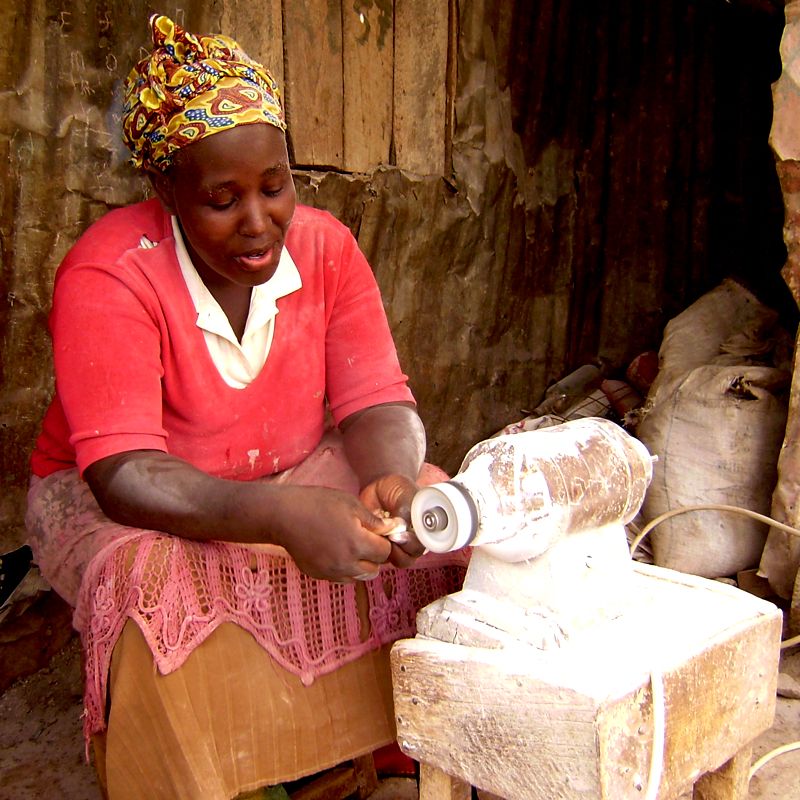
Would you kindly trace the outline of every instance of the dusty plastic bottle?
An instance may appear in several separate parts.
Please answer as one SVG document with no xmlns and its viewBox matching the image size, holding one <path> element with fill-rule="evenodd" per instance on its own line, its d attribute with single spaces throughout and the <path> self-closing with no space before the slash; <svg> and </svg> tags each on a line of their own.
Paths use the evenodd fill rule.
<svg viewBox="0 0 800 800">
<path fill-rule="evenodd" d="M 535 415 L 558 414 L 565 410 L 577 400 L 587 395 L 600 386 L 603 376 L 600 368 L 592 364 L 585 364 L 580 367 L 550 386 L 545 392 L 544 398 L 534 411 Z"/>
<path fill-rule="evenodd" d="M 412 501 L 411 515 L 414 532 L 425 547 L 434 552 L 447 552 L 469 545 L 482 548 L 503 561 L 520 561 L 538 556 L 566 534 L 617 523 L 624 525 L 637 514 L 652 476 L 652 458 L 644 445 L 614 422 L 599 418 L 584 418 L 537 430 L 501 436 L 478 443 L 467 454 L 457 475 L 448 481 L 421 488 Z"/>
</svg>

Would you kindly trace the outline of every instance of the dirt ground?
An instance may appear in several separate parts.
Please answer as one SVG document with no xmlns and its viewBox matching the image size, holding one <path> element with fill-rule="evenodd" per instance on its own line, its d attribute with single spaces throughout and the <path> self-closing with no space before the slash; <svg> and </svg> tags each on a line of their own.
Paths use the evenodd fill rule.
<svg viewBox="0 0 800 800">
<path fill-rule="evenodd" d="M 55 657 L 48 666 L 28 678 L 17 681 L 0 698 L 0 800 L 97 800 L 100 796 L 92 768 L 85 763 L 80 718 L 82 708 L 81 697 L 80 657 L 77 639 L 73 639 Z M 800 751 L 794 751 L 773 759 L 757 772 L 750 783 L 750 800 L 800 800 Z M 800 699 L 779 698 L 774 726 L 756 740 L 753 760 L 781 745 L 800 740 Z M 416 800 L 417 794 L 413 779 L 385 779 L 372 800 Z"/>
</svg>

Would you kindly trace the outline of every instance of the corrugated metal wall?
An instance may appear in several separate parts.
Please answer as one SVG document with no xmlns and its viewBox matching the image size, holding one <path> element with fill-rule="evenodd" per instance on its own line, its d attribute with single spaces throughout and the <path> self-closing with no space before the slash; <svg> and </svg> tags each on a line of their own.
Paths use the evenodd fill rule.
<svg viewBox="0 0 800 800">
<path fill-rule="evenodd" d="M 585 3 L 566 0 L 552 3 L 517 2 L 511 12 L 510 44 L 501 81 L 510 88 L 515 130 L 520 134 L 528 167 L 535 175 L 550 167 L 563 175 L 563 194 L 556 203 L 541 204 L 528 216 L 533 285 L 540 286 L 543 272 L 570 288 L 567 360 L 575 363 L 597 352 L 615 364 L 656 343 L 663 323 L 722 277 L 733 272 L 750 281 L 769 298 L 787 307 L 788 296 L 777 274 L 785 256 L 781 234 L 782 200 L 768 141 L 771 112 L 770 83 L 780 75 L 779 42 L 784 20 L 780 3 L 709 0 L 690 2 L 626 2 Z"/>
<path fill-rule="evenodd" d="M 141 196 L 146 186 L 126 168 L 117 130 L 119 83 L 146 42 L 146 19 L 153 9 L 172 15 L 196 30 L 227 32 L 285 81 L 299 189 L 303 201 L 328 208 L 351 227 L 376 271 L 401 356 L 430 435 L 430 458 L 453 470 L 468 447 L 534 405 L 548 383 L 586 359 L 601 358 L 618 368 L 643 349 L 657 347 L 665 321 L 726 274 L 744 275 L 767 297 L 791 309 L 778 274 L 783 259 L 781 199 L 768 142 L 771 82 L 779 75 L 778 42 L 783 25 L 782 8 L 769 0 L 612 0 L 598 4 L 566 0 L 436 0 L 377 0 L 246 3 L 239 0 L 164 2 L 155 9 L 143 0 L 13 0 L 0 7 L 0 201 L 2 380 L 0 418 L 2 442 L 0 524 L 6 538 L 20 539 L 28 453 L 52 387 L 45 323 L 55 266 L 82 229 L 107 208 Z M 387 83 L 389 49 L 373 38 L 369 58 L 358 47 L 363 13 L 372 33 L 392 31 L 391 112 Z M 326 95 L 317 79 L 336 73 Z M 320 132 L 335 118 L 330 140 Z"/>
</svg>

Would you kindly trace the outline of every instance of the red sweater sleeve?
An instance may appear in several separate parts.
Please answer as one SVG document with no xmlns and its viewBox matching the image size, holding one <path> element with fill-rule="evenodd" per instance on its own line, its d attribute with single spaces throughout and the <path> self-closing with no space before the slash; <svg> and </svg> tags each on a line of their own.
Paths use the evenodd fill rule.
<svg viewBox="0 0 800 800">
<path fill-rule="evenodd" d="M 137 293 L 131 275 L 124 281 L 110 268 L 93 265 L 82 265 L 68 271 L 58 282 L 51 318 L 56 385 L 70 433 L 69 443 L 75 448 L 77 466 L 82 471 L 93 462 L 108 455 L 134 449 L 167 450 L 166 433 L 162 424 L 160 337 L 158 325 Z"/>
</svg>

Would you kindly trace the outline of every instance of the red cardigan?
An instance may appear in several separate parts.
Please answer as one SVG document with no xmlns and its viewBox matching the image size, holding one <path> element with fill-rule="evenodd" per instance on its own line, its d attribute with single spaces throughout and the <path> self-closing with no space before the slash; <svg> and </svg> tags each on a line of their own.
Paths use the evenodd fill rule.
<svg viewBox="0 0 800 800">
<path fill-rule="evenodd" d="M 41 477 L 76 464 L 81 471 L 98 459 L 129 450 L 152 449 L 176 455 L 208 473 L 224 478 L 249 479 L 287 469 L 304 459 L 321 440 L 327 404 L 336 423 L 360 409 L 382 402 L 414 400 L 399 365 L 375 278 L 349 230 L 327 213 L 298 204 L 285 244 L 301 275 L 302 289 L 279 299 L 273 342 L 266 364 L 256 379 L 242 390 L 227 385 L 212 362 L 175 254 L 170 219 L 156 199 L 110 212 L 87 230 L 64 259 L 56 275 L 50 326 L 53 341 L 56 389 L 32 457 L 32 472 Z M 149 249 L 138 247 L 142 234 L 159 245 Z"/>
</svg>

